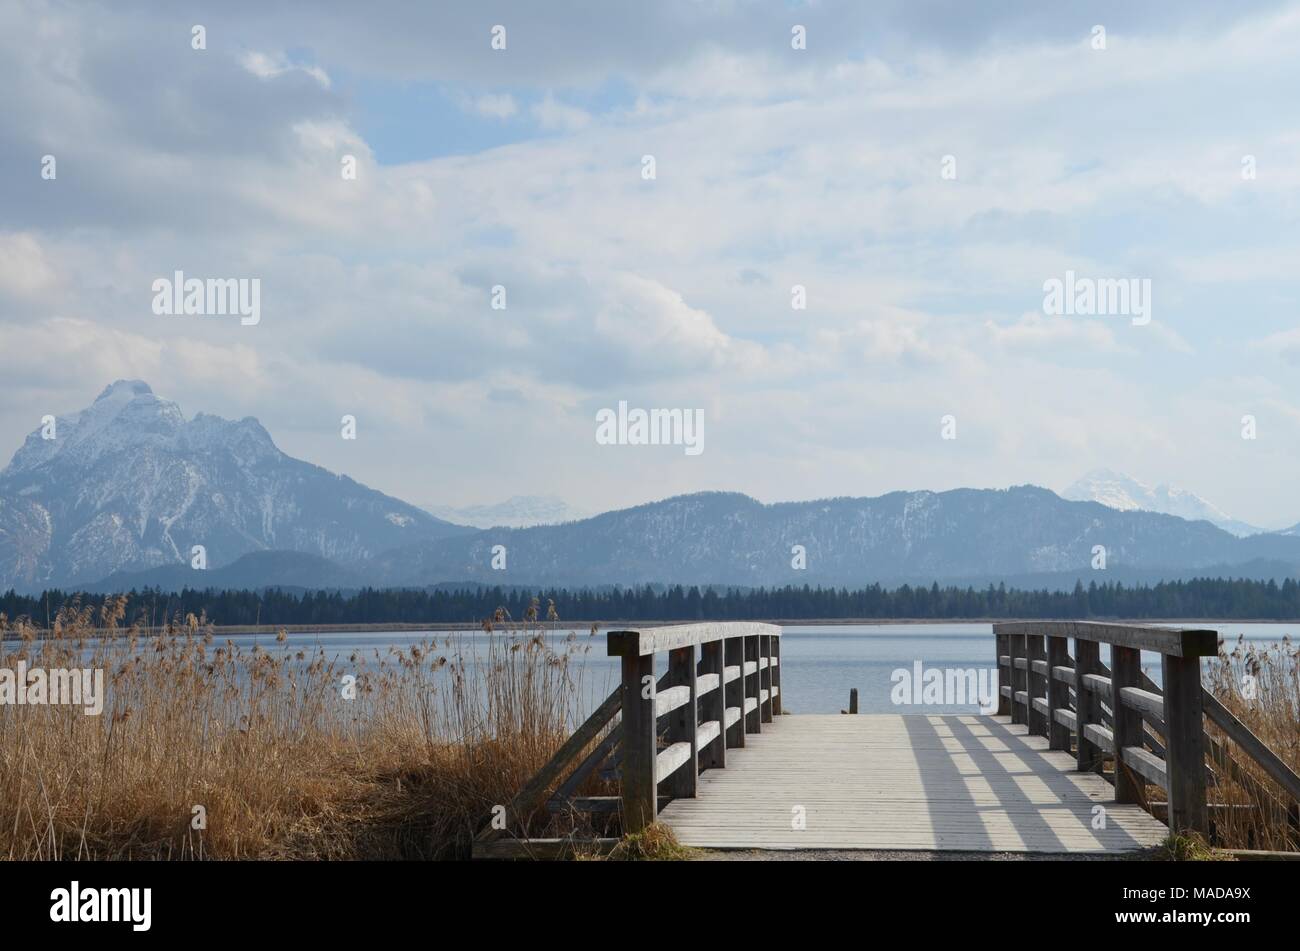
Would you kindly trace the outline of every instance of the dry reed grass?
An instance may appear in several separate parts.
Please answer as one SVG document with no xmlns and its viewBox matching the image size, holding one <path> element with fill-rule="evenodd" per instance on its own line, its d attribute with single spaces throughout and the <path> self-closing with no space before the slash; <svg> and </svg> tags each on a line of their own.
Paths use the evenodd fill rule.
<svg viewBox="0 0 1300 951">
<path fill-rule="evenodd" d="M 1231 648 L 1221 643 L 1219 654 L 1210 664 L 1205 685 L 1217 698 L 1294 771 L 1300 774 L 1300 651 L 1288 637 L 1278 644 L 1263 648 L 1246 642 L 1243 636 Z M 1300 810 L 1278 786 L 1213 725 L 1207 725 L 1211 736 L 1225 745 L 1245 774 L 1235 777 L 1218 767 L 1219 784 L 1210 788 L 1209 799 L 1225 808 L 1212 810 L 1214 844 L 1223 848 L 1300 851 Z"/>
<path fill-rule="evenodd" d="M 506 803 L 570 733 L 580 701 L 587 638 L 544 633 L 536 627 L 536 605 L 521 624 L 499 615 L 475 648 L 462 636 L 334 659 L 322 649 L 297 650 L 282 635 L 270 649 L 217 641 L 207 620 L 191 616 L 155 635 L 120 626 L 128 608 L 124 598 L 106 604 L 99 616 L 75 605 L 61 612 L 48 632 L 0 617 L 0 667 L 103 668 L 108 698 L 101 716 L 86 716 L 78 706 L 0 706 L 0 857 L 11 859 L 449 858 L 466 856 L 473 831 L 495 804 Z M 565 819 L 542 814 L 532 824 L 555 835 Z M 355 700 L 343 699 L 343 676 L 355 675 Z M 196 805 L 206 812 L 206 829 L 193 828 Z"/>
</svg>

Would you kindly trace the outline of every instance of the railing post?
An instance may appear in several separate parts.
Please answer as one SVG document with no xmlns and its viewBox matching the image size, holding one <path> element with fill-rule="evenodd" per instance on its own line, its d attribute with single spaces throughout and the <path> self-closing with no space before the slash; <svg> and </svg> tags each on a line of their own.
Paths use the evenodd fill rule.
<svg viewBox="0 0 1300 951">
<path fill-rule="evenodd" d="M 1102 751 L 1092 742 L 1085 737 L 1085 729 L 1089 723 L 1102 723 L 1100 704 L 1095 692 L 1086 686 L 1085 675 L 1100 673 L 1100 659 L 1099 646 L 1097 642 L 1075 637 L 1075 685 L 1076 701 L 1077 771 L 1101 772 L 1102 766 Z"/>
<path fill-rule="evenodd" d="M 741 714 L 729 729 L 725 729 L 727 746 L 741 748 L 745 747 L 744 698 L 744 683 L 743 670 L 744 658 L 743 639 L 738 637 L 724 639 L 724 680 L 726 667 L 735 666 L 740 670 L 740 676 L 725 685 L 724 718 L 722 722 L 726 727 L 726 709 L 737 708 Z"/>
<path fill-rule="evenodd" d="M 772 702 L 772 715 L 777 716 L 782 715 L 781 698 L 780 694 L 781 674 L 780 661 L 782 636 L 776 635 L 770 638 L 771 658 L 775 666 L 771 666 L 771 681 L 773 693 Z"/>
<path fill-rule="evenodd" d="M 690 757 L 665 780 L 667 791 L 672 798 L 694 798 L 697 793 L 698 769 L 698 756 L 697 731 L 699 719 L 698 714 L 698 699 L 694 644 L 669 651 L 668 666 L 669 683 L 673 686 L 687 686 L 690 692 L 689 700 L 668 714 L 668 743 L 687 742 L 690 746 Z"/>
<path fill-rule="evenodd" d="M 656 764 L 657 744 L 655 706 L 656 694 L 653 654 L 640 655 L 636 637 L 631 637 L 621 660 L 621 705 L 624 734 L 621 775 L 623 828 L 625 833 L 638 833 L 655 821 L 657 814 Z"/>
<path fill-rule="evenodd" d="M 744 693 L 745 701 L 742 707 L 742 716 L 746 733 L 761 733 L 761 714 L 759 698 L 759 674 L 758 665 L 759 653 L 758 636 L 744 636 L 744 664 L 741 678 L 744 683 Z M 756 701 L 753 711 L 746 714 L 744 711 L 751 697 Z M 755 664 L 755 671 L 746 677 L 744 668 L 751 663 Z"/>
<path fill-rule="evenodd" d="M 1208 822 L 1204 758 L 1205 751 L 1200 657 L 1184 657 L 1162 654 L 1164 713 L 1166 732 L 1166 770 L 1169 806 L 1168 824 L 1173 832 L 1191 830 L 1204 835 L 1208 834 Z"/>
<path fill-rule="evenodd" d="M 1003 696 L 1001 690 L 1004 685 L 1011 690 L 1012 678 L 1009 668 L 1005 677 L 1002 673 L 1002 656 L 1009 656 L 1009 636 L 1004 634 L 995 634 L 995 669 L 998 673 L 997 680 L 998 695 L 997 702 L 997 716 L 1011 716 L 1012 708 L 1011 699 Z"/>
<path fill-rule="evenodd" d="M 1047 695 L 1047 680 L 1033 669 L 1033 662 L 1046 660 L 1043 635 L 1036 634 L 1027 636 L 1026 653 L 1027 668 L 1026 673 L 1026 690 L 1028 725 L 1028 733 L 1047 736 L 1049 731 L 1047 717 L 1033 705 L 1035 699 Z"/>
<path fill-rule="evenodd" d="M 762 722 L 772 723 L 772 703 L 771 686 L 772 682 L 771 653 L 771 637 L 767 635 L 760 635 L 758 639 L 759 647 L 759 679 L 760 697 L 759 710 Z M 767 691 L 768 698 L 765 702 L 761 698 L 763 690 Z M 763 666 L 766 660 L 767 665 Z"/>
<path fill-rule="evenodd" d="M 719 728 L 718 736 L 700 750 L 699 766 L 701 770 L 711 768 L 724 768 L 726 759 L 725 712 L 726 707 L 724 677 L 723 640 L 714 640 L 701 644 L 701 657 L 698 669 L 698 674 L 717 674 L 719 687 L 700 698 L 699 717 L 702 722 L 717 721 Z"/>
<path fill-rule="evenodd" d="M 1047 653 L 1048 675 L 1047 684 L 1049 749 L 1070 751 L 1070 731 L 1067 725 L 1058 721 L 1056 714 L 1057 710 L 1069 710 L 1069 685 L 1053 676 L 1055 666 L 1068 666 L 1068 642 L 1066 638 L 1057 636 L 1047 636 Z"/>
<path fill-rule="evenodd" d="M 1017 665 L 1017 659 L 1024 655 L 1025 650 L 1024 646 L 1025 636 L 1014 634 L 1009 637 L 1009 664 L 1011 696 L 1011 716 L 1013 724 L 1027 723 L 1027 716 L 1017 700 L 1017 693 L 1026 686 L 1027 681 L 1023 673 Z"/>
<path fill-rule="evenodd" d="M 1144 782 L 1124 763 L 1124 748 L 1131 746 L 1142 748 L 1144 731 L 1141 714 L 1123 702 L 1121 690 L 1126 687 L 1141 687 L 1140 649 L 1112 644 L 1111 677 L 1111 695 L 1112 727 L 1115 780 L 1115 801 L 1121 803 L 1142 802 Z"/>
</svg>

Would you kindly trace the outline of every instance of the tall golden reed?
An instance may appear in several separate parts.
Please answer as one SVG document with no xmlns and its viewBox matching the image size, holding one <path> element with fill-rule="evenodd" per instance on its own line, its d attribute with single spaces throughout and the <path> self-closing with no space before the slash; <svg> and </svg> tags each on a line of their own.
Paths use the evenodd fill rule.
<svg viewBox="0 0 1300 951">
<path fill-rule="evenodd" d="M 360 651 L 336 660 L 323 647 L 294 648 L 282 634 L 269 646 L 242 647 L 216 638 L 207 620 L 191 616 L 156 633 L 120 626 L 128 608 L 124 599 L 112 599 L 98 614 L 75 605 L 61 611 L 48 632 L 0 617 L 0 668 L 103 668 L 108 696 L 102 716 L 86 716 L 78 706 L 0 706 L 0 859 L 442 858 L 463 856 L 476 825 L 498 804 L 505 804 L 566 738 L 580 709 L 587 638 L 542 631 L 533 608 L 522 624 L 502 616 L 485 626 L 486 637 L 446 636 L 399 649 Z M 541 813 L 533 819 L 533 834 L 544 829 L 570 820 Z M 347 676 L 355 676 L 355 699 L 347 699 Z"/>
</svg>

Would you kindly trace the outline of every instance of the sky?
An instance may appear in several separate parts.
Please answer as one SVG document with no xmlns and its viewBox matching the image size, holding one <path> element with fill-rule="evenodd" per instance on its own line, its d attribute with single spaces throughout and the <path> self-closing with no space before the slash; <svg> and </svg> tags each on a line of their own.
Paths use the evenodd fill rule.
<svg viewBox="0 0 1300 951">
<path fill-rule="evenodd" d="M 871 3 L 670 0 L 660 3 L 61 3 L 0 1 L 0 455 L 7 459 L 45 415 L 75 412 L 117 378 L 141 378 L 189 415 L 257 416 L 284 450 L 419 505 L 469 505 L 548 493 L 590 512 L 701 490 L 741 491 L 766 501 L 1032 483 L 1059 489 L 1098 466 L 1192 489 L 1236 517 L 1272 529 L 1300 522 L 1300 81 L 1300 4 L 1283 2 Z M 155 314 L 153 283 L 179 270 L 189 277 L 259 281 L 261 318 Z M 619 407 L 701 411 L 703 449 L 598 442 L 597 415 Z M 1045 286 L 1068 275 L 1149 287 L 1149 312 L 1048 314 Z M 356 417 L 356 439 L 342 439 L 342 416 Z"/>
</svg>

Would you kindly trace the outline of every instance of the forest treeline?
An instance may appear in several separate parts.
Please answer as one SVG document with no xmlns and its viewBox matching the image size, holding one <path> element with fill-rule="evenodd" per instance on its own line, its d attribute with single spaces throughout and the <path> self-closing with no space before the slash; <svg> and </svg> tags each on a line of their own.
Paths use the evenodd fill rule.
<svg viewBox="0 0 1300 951">
<path fill-rule="evenodd" d="M 1184 618 L 1300 620 L 1300 585 L 1295 580 L 1195 579 L 1134 586 L 1115 583 L 1076 585 L 1073 591 L 1021 590 L 1004 587 L 868 586 L 857 589 L 789 586 L 755 589 L 667 586 L 596 589 L 469 587 L 462 589 L 364 589 L 357 591 L 231 590 L 133 591 L 128 594 L 125 622 L 155 626 L 188 614 L 203 615 L 218 625 L 376 624 L 389 623 L 479 623 L 503 607 L 515 621 L 526 619 L 531 604 L 544 619 L 552 603 L 561 621 L 900 619 L 1005 618 Z M 98 610 L 107 596 L 51 590 L 36 597 L 11 592 L 0 596 L 0 611 L 10 622 L 24 616 L 43 626 L 71 601 Z"/>
</svg>

